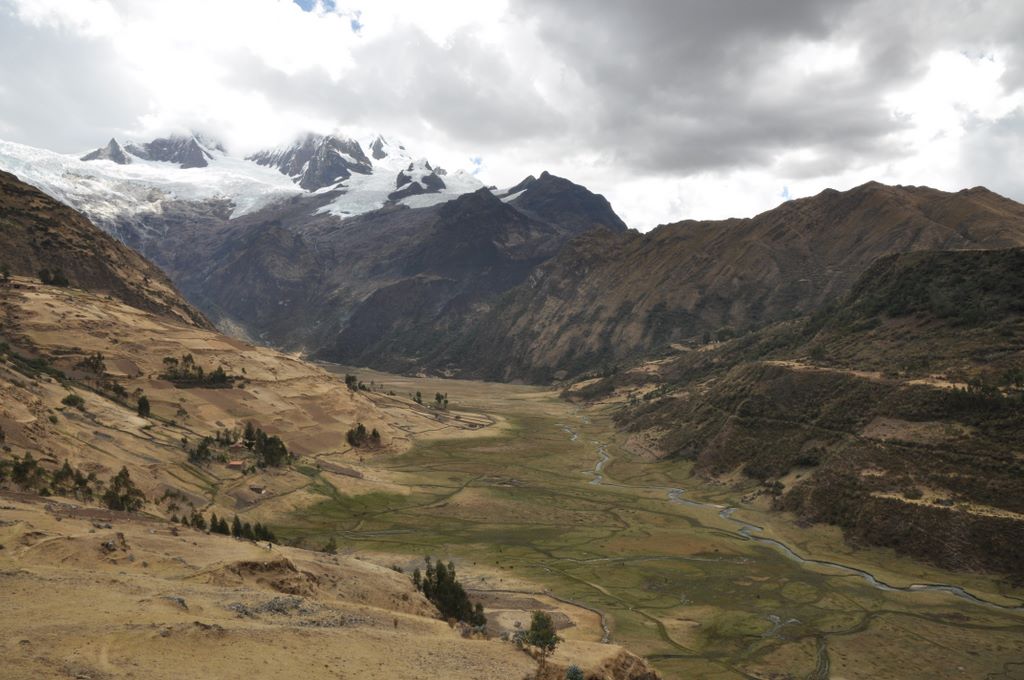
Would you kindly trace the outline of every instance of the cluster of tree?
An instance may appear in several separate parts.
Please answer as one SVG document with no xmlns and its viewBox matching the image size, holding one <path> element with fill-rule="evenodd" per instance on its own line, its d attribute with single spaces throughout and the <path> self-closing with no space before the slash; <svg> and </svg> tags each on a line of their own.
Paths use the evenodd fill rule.
<svg viewBox="0 0 1024 680">
<path fill-rule="evenodd" d="M 254 453 L 257 459 L 257 464 L 261 467 L 279 467 L 291 463 L 292 455 L 278 436 L 269 436 L 261 429 L 248 422 L 245 427 L 242 437 L 243 444 Z"/>
<path fill-rule="evenodd" d="M 381 441 L 381 437 L 377 429 L 375 428 L 368 432 L 365 426 L 361 423 L 357 423 L 356 427 L 349 429 L 346 434 L 346 440 L 350 446 L 355 448 L 366 447 L 376 448 L 380 446 Z"/>
<path fill-rule="evenodd" d="M 423 402 L 422 397 L 422 393 L 418 390 L 413 398 L 413 401 L 417 403 L 422 405 Z"/>
<path fill-rule="evenodd" d="M 69 393 L 62 399 L 61 403 L 66 406 L 76 408 L 80 410 L 84 410 L 85 401 L 81 396 L 74 393 Z"/>
<path fill-rule="evenodd" d="M 144 493 L 134 485 L 126 468 L 124 466 L 111 481 L 109 486 L 100 499 L 109 509 L 130 512 L 135 512 L 141 509 L 146 501 Z"/>
<path fill-rule="evenodd" d="M 364 390 L 368 389 L 364 382 L 359 381 L 357 375 L 345 374 L 345 380 L 346 386 L 353 391 Z"/>
<path fill-rule="evenodd" d="M 435 395 L 435 402 L 437 407 L 447 410 L 448 406 L 448 397 L 447 393 L 442 394 L 438 391 Z"/>
<path fill-rule="evenodd" d="M 77 468 L 73 468 L 67 460 L 56 470 L 51 473 L 39 464 L 29 451 L 23 457 L 0 461 L 0 484 L 8 480 L 23 490 L 37 493 L 44 496 L 57 495 L 74 498 L 87 502 L 93 500 L 99 492 L 99 500 L 109 509 L 132 512 L 139 510 L 146 502 L 145 494 L 134 485 L 126 468 L 122 468 L 111 480 L 103 492 L 104 485 L 93 472 L 85 474 Z"/>
<path fill-rule="evenodd" d="M 94 473 L 84 474 L 78 469 L 71 467 L 66 459 L 62 466 L 51 474 L 34 459 L 31 453 L 26 452 L 20 460 L 16 455 L 13 459 L 0 461 L 0 483 L 9 480 L 19 488 L 46 496 L 55 494 L 90 502 L 94 497 L 94 489 L 103 486 Z M 0 443 L 4 439 L 2 431 L 0 431 Z"/>
<path fill-rule="evenodd" d="M 183 438 L 183 447 L 187 449 L 189 461 L 194 464 L 206 464 L 215 458 L 225 461 L 227 456 L 222 452 L 215 455 L 214 446 L 229 446 L 241 440 L 247 449 L 252 452 L 256 459 L 256 465 L 262 468 L 269 467 L 280 467 L 291 462 L 292 456 L 282 440 L 277 436 L 269 436 L 261 429 L 248 422 L 243 432 L 227 429 L 217 431 L 215 437 L 205 436 L 196 447 L 188 449 L 187 440 Z"/>
<path fill-rule="evenodd" d="M 212 533 L 231 536 L 248 540 L 259 541 L 277 542 L 276 537 L 271 530 L 260 522 L 254 523 L 242 522 L 236 514 L 230 524 L 225 518 L 218 518 L 217 513 L 212 513 L 208 524 L 202 514 L 193 509 L 190 516 L 184 515 L 180 518 L 172 516 L 171 521 L 203 531 L 208 530 Z"/>
<path fill-rule="evenodd" d="M 211 446 L 215 439 L 205 435 L 196 447 L 189 449 L 188 454 L 188 459 L 190 463 L 201 465 L 211 462 L 213 456 Z"/>
<path fill-rule="evenodd" d="M 412 580 L 415 587 L 431 602 L 437 607 L 442 616 L 447 619 L 456 619 L 474 626 L 482 626 L 486 624 L 486 618 L 481 604 L 472 605 L 462 585 L 458 582 L 454 564 L 450 562 L 446 565 L 440 561 L 433 563 L 430 557 L 425 556 L 425 570 L 422 574 L 418 567 L 413 573 Z"/>
<path fill-rule="evenodd" d="M 50 487 L 53 493 L 60 496 L 72 497 L 82 501 L 91 501 L 94 495 L 93 486 L 98 485 L 98 479 L 93 471 L 86 475 L 76 468 L 72 468 L 66 459 L 62 466 L 52 474 Z"/>
<path fill-rule="evenodd" d="M 193 356 L 189 353 L 182 356 L 181 360 L 169 356 L 163 358 L 164 372 L 160 374 L 160 378 L 171 382 L 180 387 L 190 387 L 227 388 L 232 387 L 237 378 L 226 373 L 222 365 L 208 372 L 196 363 Z"/>
<path fill-rule="evenodd" d="M 88 355 L 75 364 L 75 368 L 89 371 L 98 375 L 103 375 L 106 371 L 105 359 L 103 354 L 97 351 L 94 354 Z"/>
<path fill-rule="evenodd" d="M 222 430 L 217 430 L 214 435 L 214 439 L 217 444 L 223 446 L 230 446 L 240 441 L 242 434 L 242 430 L 237 427 L 233 428 L 225 428 Z"/>
<path fill-rule="evenodd" d="M 67 287 L 71 284 L 64 272 L 59 268 L 52 271 L 46 267 L 40 270 L 38 275 L 41 282 L 45 285 L 52 285 L 62 287 Z"/>
</svg>

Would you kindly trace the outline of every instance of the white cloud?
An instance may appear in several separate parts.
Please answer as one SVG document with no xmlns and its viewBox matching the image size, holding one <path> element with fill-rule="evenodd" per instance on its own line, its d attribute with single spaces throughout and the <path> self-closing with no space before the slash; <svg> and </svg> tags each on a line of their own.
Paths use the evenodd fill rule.
<svg viewBox="0 0 1024 680">
<path fill-rule="evenodd" d="M 437 3 L 407 0 L 321 0 L 308 12 L 288 0 L 0 0 L 0 59 L 32 66 L 0 71 L 0 137 L 70 152 L 97 146 L 111 136 L 144 138 L 190 127 L 209 131 L 240 152 L 282 142 L 306 129 L 389 133 L 444 167 L 475 169 L 482 181 L 502 186 L 547 169 L 605 194 L 628 223 L 642 229 L 677 219 L 747 215 L 777 205 L 783 186 L 794 198 L 873 179 L 951 188 L 991 181 L 1015 198 L 1024 199 L 1024 170 L 1007 155 L 1021 148 L 1024 56 L 1015 46 L 1024 22 L 1024 7 L 982 0 L 965 11 L 960 3 L 914 0 L 895 8 L 890 3 L 799 0 L 747 7 L 744 11 L 698 0 L 652 0 L 641 7 L 615 1 L 465 0 Z M 476 169 L 468 159 L 486 158 Z"/>
</svg>

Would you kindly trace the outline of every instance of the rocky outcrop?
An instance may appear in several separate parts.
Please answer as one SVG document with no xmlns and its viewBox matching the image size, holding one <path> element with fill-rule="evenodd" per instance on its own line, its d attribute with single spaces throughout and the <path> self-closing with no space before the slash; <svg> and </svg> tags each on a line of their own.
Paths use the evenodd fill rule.
<svg viewBox="0 0 1024 680">
<path fill-rule="evenodd" d="M 130 144 L 125 148 L 133 155 L 146 160 L 173 163 L 178 164 L 182 169 L 199 168 L 208 166 L 208 161 L 213 158 L 211 153 L 199 140 L 195 135 L 185 136 L 176 135 L 166 138 L 158 138 L 144 144 Z"/>
<path fill-rule="evenodd" d="M 107 145 L 99 148 L 83 156 L 80 160 L 84 161 L 109 160 L 120 165 L 125 165 L 130 163 L 131 159 L 124 149 L 115 138 L 111 138 Z"/>
<path fill-rule="evenodd" d="M 247 158 L 261 165 L 270 166 L 291 177 L 303 188 L 309 191 L 313 191 L 336 184 L 351 177 L 352 173 L 367 174 L 372 173 L 372 164 L 357 141 L 329 135 L 324 136 L 309 134 L 289 147 L 271 151 L 261 151 Z"/>
</svg>

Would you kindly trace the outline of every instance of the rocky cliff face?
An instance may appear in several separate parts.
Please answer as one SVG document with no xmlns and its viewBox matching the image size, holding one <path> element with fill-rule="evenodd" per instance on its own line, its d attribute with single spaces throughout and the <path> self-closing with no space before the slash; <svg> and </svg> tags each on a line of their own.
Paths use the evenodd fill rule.
<svg viewBox="0 0 1024 680">
<path fill-rule="evenodd" d="M 595 232 L 574 241 L 452 341 L 453 352 L 439 361 L 456 363 L 470 374 L 496 379 L 522 378 L 539 381 L 607 368 L 624 359 L 678 343 L 690 343 L 721 337 L 818 309 L 822 304 L 845 293 L 874 260 L 888 254 L 923 250 L 990 249 L 1024 245 L 1024 206 L 981 188 L 949 193 L 923 187 L 893 187 L 870 183 L 845 192 L 828 190 L 812 198 L 791 201 L 753 218 L 708 222 L 687 221 L 661 227 L 648 234 Z"/>
<path fill-rule="evenodd" d="M 357 141 L 330 135 L 325 136 L 309 134 L 290 147 L 276 150 L 259 152 L 247 158 L 261 165 L 270 166 L 295 179 L 302 188 L 311 191 L 335 184 L 350 177 L 352 173 L 367 174 L 372 172 L 372 164 Z"/>
<path fill-rule="evenodd" d="M 150 243 L 148 251 L 214 320 L 246 328 L 250 335 L 275 344 L 314 352 L 322 358 L 409 370 L 438 354 L 469 317 L 486 308 L 501 294 L 524 281 L 535 267 L 555 255 L 567 241 L 593 226 L 621 223 L 602 208 L 607 202 L 564 180 L 557 180 L 594 198 L 565 207 L 540 205 L 529 213 L 483 189 L 439 205 L 415 209 L 397 205 L 340 221 L 327 214 L 317 214 L 312 202 L 330 198 L 315 196 L 284 203 L 232 221 L 228 226 L 165 229 L 166 237 Z"/>
</svg>

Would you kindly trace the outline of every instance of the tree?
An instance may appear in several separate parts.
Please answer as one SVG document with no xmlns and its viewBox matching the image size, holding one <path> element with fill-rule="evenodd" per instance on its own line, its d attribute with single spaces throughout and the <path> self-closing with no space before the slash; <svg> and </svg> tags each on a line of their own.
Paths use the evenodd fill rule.
<svg viewBox="0 0 1024 680">
<path fill-rule="evenodd" d="M 192 527 L 200 530 L 205 531 L 207 527 L 206 521 L 202 514 L 195 510 L 193 510 L 191 516 L 190 523 Z"/>
<path fill-rule="evenodd" d="M 290 455 L 282 440 L 277 435 L 266 438 L 263 444 L 261 453 L 262 457 L 261 463 L 266 466 L 279 467 L 287 463 L 290 458 Z"/>
<path fill-rule="evenodd" d="M 241 522 L 239 518 L 236 513 L 233 519 L 231 530 L 231 535 L 236 538 L 242 538 L 243 527 Z"/>
<path fill-rule="evenodd" d="M 526 634 L 526 642 L 540 651 L 541 657 L 541 669 L 545 666 L 547 657 L 552 653 L 561 639 L 556 633 L 552 619 L 548 614 L 542 611 L 533 611 L 531 625 Z"/>
<path fill-rule="evenodd" d="M 425 559 L 425 573 L 421 574 L 418 568 L 414 571 L 412 577 L 413 583 L 438 609 L 443 618 L 453 618 L 477 626 L 486 625 L 482 604 L 472 605 L 463 587 L 457 580 L 455 566 L 451 561 L 447 565 L 442 562 L 432 563 L 428 555 Z"/>
<path fill-rule="evenodd" d="M 109 487 L 102 497 L 104 504 L 111 510 L 134 512 L 142 508 L 146 501 L 145 496 L 142 491 L 137 488 L 131 480 L 127 467 L 123 467 L 112 480 Z"/>
<path fill-rule="evenodd" d="M 584 680 L 584 675 L 582 669 L 574 664 L 568 667 L 565 677 L 565 680 Z"/>
<path fill-rule="evenodd" d="M 419 404 L 422 404 L 422 393 L 419 391 L 417 391 L 416 394 L 414 401 Z"/>
<path fill-rule="evenodd" d="M 357 376 L 349 374 L 345 374 L 345 382 L 348 389 L 354 391 L 358 390 L 359 382 Z"/>
<path fill-rule="evenodd" d="M 76 408 L 80 410 L 84 410 L 84 399 L 80 396 L 74 393 L 70 393 L 63 398 L 61 403 L 66 406 Z"/>
<path fill-rule="evenodd" d="M 359 447 L 365 444 L 367 439 L 367 431 L 365 427 L 362 423 L 357 423 L 356 427 L 349 430 L 346 434 L 346 441 L 353 447 Z"/>
<path fill-rule="evenodd" d="M 145 395 L 139 397 L 137 404 L 137 415 L 144 418 L 149 418 L 151 411 L 150 403 L 148 399 Z"/>
<path fill-rule="evenodd" d="M 251 450 L 255 444 L 256 438 L 256 429 L 251 421 L 246 423 L 243 435 L 243 443 L 247 448 Z"/>
<path fill-rule="evenodd" d="M 38 272 L 38 277 L 41 283 L 45 285 L 51 285 L 53 281 L 53 276 L 48 268 L 43 268 Z"/>
<path fill-rule="evenodd" d="M 197 448 L 189 452 L 189 462 L 196 464 L 201 464 L 209 462 L 212 458 L 212 454 L 210 447 L 213 442 L 212 438 L 207 436 L 202 439 Z"/>
<path fill-rule="evenodd" d="M 93 354 L 88 355 L 77 363 L 74 367 L 90 371 L 99 376 L 103 376 L 106 371 L 105 359 L 103 354 L 98 351 Z"/>
<path fill-rule="evenodd" d="M 7 284 L 10 280 L 10 268 L 5 264 L 0 267 L 0 281 Z"/>
</svg>

